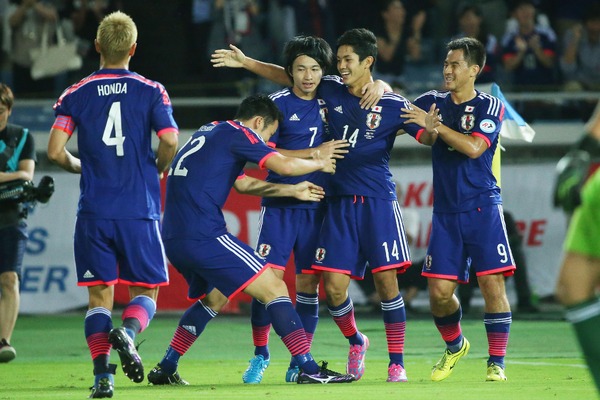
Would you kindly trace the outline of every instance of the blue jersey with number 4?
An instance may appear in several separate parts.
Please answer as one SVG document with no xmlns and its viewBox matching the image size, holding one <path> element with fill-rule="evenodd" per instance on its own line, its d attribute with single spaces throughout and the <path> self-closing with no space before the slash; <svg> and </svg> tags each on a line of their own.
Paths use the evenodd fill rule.
<svg viewBox="0 0 600 400">
<path fill-rule="evenodd" d="M 77 127 L 78 150 L 82 168 L 80 184 L 81 190 L 78 213 L 78 217 L 116 219 L 160 219 L 160 187 L 155 155 L 152 148 L 152 129 L 159 136 L 167 132 L 178 132 L 178 127 L 172 116 L 172 107 L 168 94 L 163 86 L 136 73 L 122 69 L 101 69 L 66 89 L 54 105 L 55 115 L 64 122 L 64 131 L 71 135 Z"/>
</svg>

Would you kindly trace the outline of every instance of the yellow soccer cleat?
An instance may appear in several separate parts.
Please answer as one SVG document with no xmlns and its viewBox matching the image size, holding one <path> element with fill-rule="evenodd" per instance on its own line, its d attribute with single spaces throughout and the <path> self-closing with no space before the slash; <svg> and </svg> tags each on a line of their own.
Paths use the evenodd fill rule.
<svg viewBox="0 0 600 400">
<path fill-rule="evenodd" d="M 492 363 L 488 366 L 487 371 L 487 376 L 486 381 L 506 381 L 507 379 L 506 374 L 505 376 L 504 368 L 494 363 Z"/>
<path fill-rule="evenodd" d="M 470 342 L 464 337 L 462 346 L 458 352 L 453 353 L 446 349 L 444 354 L 440 360 L 436 364 L 433 368 L 431 376 L 432 381 L 441 381 L 447 378 L 451 374 L 454 367 L 458 360 L 467 354 L 470 348 Z"/>
</svg>

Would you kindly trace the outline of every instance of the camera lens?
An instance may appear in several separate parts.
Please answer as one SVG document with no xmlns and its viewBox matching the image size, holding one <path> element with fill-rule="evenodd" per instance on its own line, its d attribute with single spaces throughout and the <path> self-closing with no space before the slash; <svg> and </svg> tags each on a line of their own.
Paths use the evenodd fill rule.
<svg viewBox="0 0 600 400">
<path fill-rule="evenodd" d="M 36 191 L 36 200 L 42 203 L 47 203 L 54 192 L 55 189 L 54 184 L 54 179 L 50 176 L 45 176 L 41 178 Z"/>
</svg>

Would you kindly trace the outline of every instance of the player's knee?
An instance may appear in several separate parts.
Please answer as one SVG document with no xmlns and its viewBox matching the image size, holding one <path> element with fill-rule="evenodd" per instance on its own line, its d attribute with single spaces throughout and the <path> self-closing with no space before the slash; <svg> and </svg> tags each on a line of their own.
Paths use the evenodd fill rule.
<svg viewBox="0 0 600 400">
<path fill-rule="evenodd" d="M 258 300 L 265 304 L 273 300 L 278 297 L 289 297 L 289 295 L 286 284 L 283 280 L 277 278 L 274 274 L 268 274 L 267 270 L 263 275 L 253 282 L 248 288 L 251 291 L 246 290 L 246 292 Z"/>
<path fill-rule="evenodd" d="M 18 291 L 18 287 L 19 283 L 18 276 L 15 272 L 8 272 L 0 274 L 0 288 L 2 291 L 2 293 Z"/>
<path fill-rule="evenodd" d="M 223 295 L 217 296 L 210 296 L 210 295 L 200 301 L 205 305 L 205 306 L 209 308 L 218 313 L 228 302 L 228 298 Z"/>
</svg>

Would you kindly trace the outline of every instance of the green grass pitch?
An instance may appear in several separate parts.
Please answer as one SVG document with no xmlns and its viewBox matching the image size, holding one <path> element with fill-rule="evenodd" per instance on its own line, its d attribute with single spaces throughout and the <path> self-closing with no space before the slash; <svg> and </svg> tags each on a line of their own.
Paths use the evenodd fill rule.
<svg viewBox="0 0 600 400">
<path fill-rule="evenodd" d="M 470 354 L 458 363 L 452 375 L 446 381 L 434 383 L 430 379 L 430 369 L 441 355 L 444 347 L 438 332 L 430 318 L 409 319 L 406 332 L 405 361 L 409 383 L 387 383 L 387 348 L 381 319 L 376 316 L 357 315 L 359 329 L 369 336 L 371 343 L 366 359 L 366 373 L 359 382 L 336 385 L 307 385 L 285 384 L 284 377 L 290 355 L 272 329 L 271 334 L 271 362 L 261 385 L 244 385 L 240 378 L 253 352 L 249 316 L 219 316 L 209 324 L 204 333 L 180 362 L 179 373 L 192 385 L 185 387 L 155 387 L 128 381 L 119 367 L 115 380 L 115 399 L 188 399 L 201 400 L 244 399 L 326 400 L 435 399 L 461 400 L 482 399 L 599 399 L 570 326 L 565 321 L 515 320 L 512 325 L 507 360 L 507 382 L 485 382 L 487 342 L 482 321 L 478 319 L 462 320 L 463 331 L 472 343 Z M 12 341 L 18 353 L 16 361 L 0 365 L 0 400 L 15 399 L 85 399 L 89 394 L 89 387 L 93 383 L 92 366 L 83 331 L 84 311 L 64 316 L 20 316 Z M 342 371 L 345 367 L 348 345 L 328 315 L 322 314 L 312 351 L 316 360 L 327 360 L 331 369 Z M 140 349 L 147 373 L 162 357 L 177 324 L 179 316 L 158 314 L 148 329 L 138 336 L 138 340 L 145 340 Z M 113 350 L 112 362 L 118 363 L 118 357 Z M 114 312 L 113 321 L 119 321 L 119 312 Z"/>
</svg>

